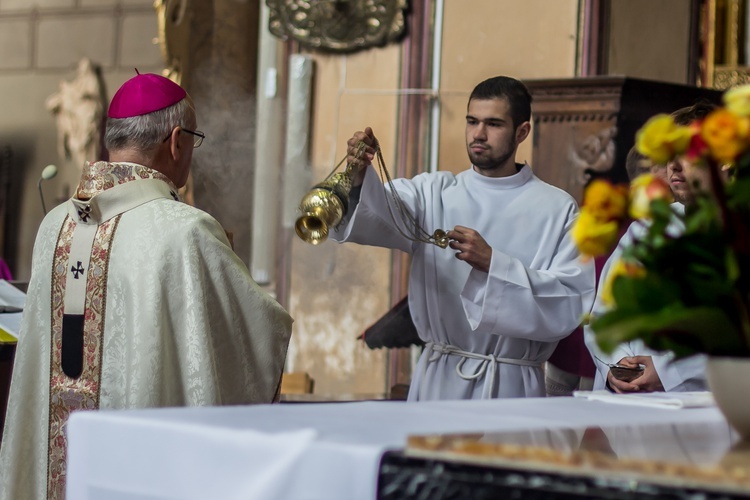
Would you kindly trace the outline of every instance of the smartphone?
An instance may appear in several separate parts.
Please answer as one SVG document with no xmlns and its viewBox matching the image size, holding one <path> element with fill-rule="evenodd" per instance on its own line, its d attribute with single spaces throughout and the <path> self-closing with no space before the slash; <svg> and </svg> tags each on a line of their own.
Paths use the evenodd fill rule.
<svg viewBox="0 0 750 500">
<path fill-rule="evenodd" d="M 630 382 L 635 379 L 639 377 L 643 374 L 645 367 L 644 365 L 640 365 L 637 367 L 631 367 L 620 365 L 615 364 L 610 367 L 610 371 L 614 377 L 621 381 Z"/>
</svg>

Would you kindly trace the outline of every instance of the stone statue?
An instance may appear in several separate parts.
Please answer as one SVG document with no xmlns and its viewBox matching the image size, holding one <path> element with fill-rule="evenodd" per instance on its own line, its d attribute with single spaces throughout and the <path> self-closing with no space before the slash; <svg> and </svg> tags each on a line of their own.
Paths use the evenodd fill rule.
<svg viewBox="0 0 750 500">
<path fill-rule="evenodd" d="M 75 78 L 71 81 L 62 81 L 58 91 L 47 98 L 46 105 L 47 109 L 56 117 L 57 125 L 58 151 L 62 159 L 69 161 L 81 168 L 86 160 L 94 161 L 99 159 L 103 116 L 105 105 L 105 95 L 103 83 L 99 71 L 89 59 L 85 58 L 79 62 Z"/>
<path fill-rule="evenodd" d="M 592 172 L 602 173 L 611 170 L 614 164 L 615 151 L 615 138 L 617 134 L 617 127 L 613 126 L 592 135 L 588 136 L 576 145 L 570 145 L 569 158 L 577 174 L 576 177 L 581 184 L 585 184 L 589 179 Z"/>
</svg>

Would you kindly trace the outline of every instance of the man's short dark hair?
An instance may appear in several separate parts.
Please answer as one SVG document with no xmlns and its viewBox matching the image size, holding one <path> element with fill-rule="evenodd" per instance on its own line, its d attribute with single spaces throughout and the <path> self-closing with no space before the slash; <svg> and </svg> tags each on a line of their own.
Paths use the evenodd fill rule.
<svg viewBox="0 0 750 500">
<path fill-rule="evenodd" d="M 516 79 L 504 76 L 496 76 L 483 81 L 475 87 L 470 96 L 469 101 L 476 99 L 481 100 L 486 100 L 503 98 L 507 99 L 511 109 L 511 117 L 513 121 L 514 128 L 531 119 L 531 106 L 532 98 L 528 90 L 524 84 Z"/>
<path fill-rule="evenodd" d="M 628 177 L 631 181 L 643 173 L 650 171 L 650 166 L 653 162 L 646 156 L 637 151 L 636 147 L 634 145 L 628 152 L 625 165 Z"/>
<path fill-rule="evenodd" d="M 705 100 L 701 100 L 690 106 L 678 109 L 671 114 L 676 124 L 684 126 L 689 124 L 697 120 L 701 120 L 718 107 L 717 105 Z"/>
</svg>

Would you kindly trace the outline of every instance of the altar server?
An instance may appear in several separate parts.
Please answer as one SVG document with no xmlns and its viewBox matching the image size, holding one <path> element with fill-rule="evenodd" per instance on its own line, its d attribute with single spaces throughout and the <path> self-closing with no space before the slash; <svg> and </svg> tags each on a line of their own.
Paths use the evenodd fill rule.
<svg viewBox="0 0 750 500">
<path fill-rule="evenodd" d="M 543 365 L 560 341 L 579 325 L 583 312 L 589 310 L 595 292 L 594 264 L 582 262 L 570 234 L 579 209 L 571 195 L 538 179 L 528 164 L 515 163 L 517 147 L 530 135 L 531 97 L 523 83 L 502 75 L 477 84 L 469 99 L 466 120 L 466 144 L 471 167 L 456 175 L 447 171 L 417 175 L 412 179 L 396 179 L 386 191 L 372 164 L 360 170 L 351 190 L 349 216 L 334 235 L 334 239 L 403 250 L 412 256 L 409 284 L 409 306 L 418 331 L 426 345 L 413 374 L 408 400 L 466 399 L 545 396 Z M 404 227 L 391 203 L 394 189 L 406 210 L 429 233 L 438 228 L 446 230 L 450 249 L 413 241 L 403 234 Z M 360 141 L 366 144 L 365 159 L 368 164 L 375 158 L 377 140 L 371 128 L 355 133 L 348 143 L 349 160 L 355 162 Z"/>
</svg>

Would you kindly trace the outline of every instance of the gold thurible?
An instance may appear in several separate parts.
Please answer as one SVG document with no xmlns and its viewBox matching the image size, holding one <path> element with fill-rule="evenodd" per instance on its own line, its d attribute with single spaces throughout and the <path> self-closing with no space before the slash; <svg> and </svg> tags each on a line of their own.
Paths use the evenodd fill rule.
<svg viewBox="0 0 750 500">
<path fill-rule="evenodd" d="M 338 226 L 346 215 L 349 208 L 349 195 L 354 177 L 364 165 L 362 158 L 367 146 L 361 141 L 358 145 L 354 160 L 348 164 L 343 172 L 331 174 L 322 182 L 314 186 L 301 200 L 299 209 L 302 214 L 295 222 L 295 232 L 303 241 L 317 246 L 328 238 L 330 228 Z M 431 243 L 441 248 L 448 248 L 449 240 L 445 231 L 437 228 L 431 236 L 424 230 L 419 223 L 407 209 L 393 186 L 390 176 L 385 166 L 380 148 L 376 146 L 376 156 L 381 173 L 390 187 L 390 192 L 386 191 L 386 195 L 392 199 L 388 205 L 389 211 L 396 228 L 404 237 L 412 241 L 424 243 Z M 333 170 L 334 172 L 346 159 L 345 157 Z"/>
<path fill-rule="evenodd" d="M 348 196 L 351 189 L 351 179 L 344 173 L 337 173 L 327 180 L 316 185 L 304 196 L 300 204 L 301 216 L 296 220 L 295 229 L 298 236 L 306 242 L 316 245 L 326 240 L 329 233 L 329 228 L 337 226 L 346 214 L 348 210 Z"/>
<path fill-rule="evenodd" d="M 358 172 L 365 149 L 364 143 L 360 142 L 353 162 L 349 163 L 344 171 L 333 174 L 307 192 L 301 201 L 299 209 L 302 214 L 296 221 L 295 226 L 296 233 L 303 241 L 317 246 L 328 238 L 330 228 L 338 226 L 348 211 L 348 201 L 354 175 Z"/>
</svg>

